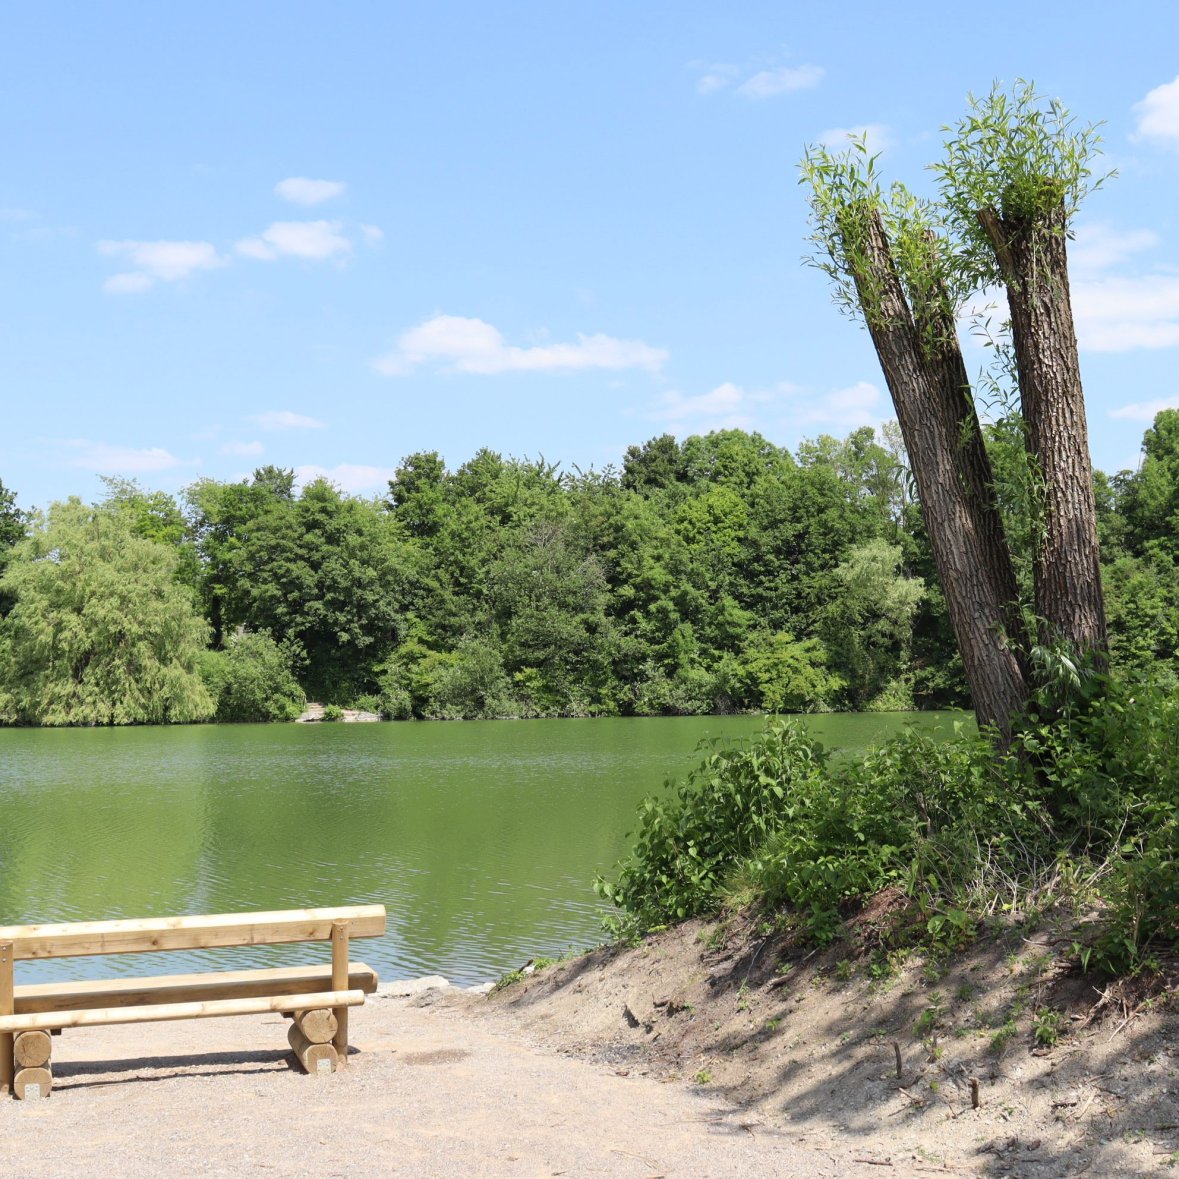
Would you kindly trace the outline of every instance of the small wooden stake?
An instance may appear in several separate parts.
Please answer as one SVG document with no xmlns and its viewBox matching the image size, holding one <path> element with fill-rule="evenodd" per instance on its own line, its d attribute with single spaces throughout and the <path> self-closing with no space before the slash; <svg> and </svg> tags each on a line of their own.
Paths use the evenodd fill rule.
<svg viewBox="0 0 1179 1179">
<path fill-rule="evenodd" d="M 12 942 L 2 942 L 0 946 L 0 1016 L 14 1014 L 14 950 Z M 0 1034 L 0 1095 L 13 1089 L 14 1077 L 13 1035 L 9 1033 Z"/>
<path fill-rule="evenodd" d="M 981 1103 L 980 1099 L 979 1082 L 977 1078 L 971 1077 L 969 1080 L 971 1099 L 971 1105 L 973 1109 L 978 1109 Z"/>
<path fill-rule="evenodd" d="M 338 1054 L 331 1043 L 311 1043 L 296 1024 L 292 1023 L 287 1032 L 288 1041 L 299 1063 L 307 1073 L 314 1075 L 336 1071 L 339 1065 Z"/>
<path fill-rule="evenodd" d="M 338 1031 L 338 1018 L 332 1009 L 316 1009 L 296 1012 L 293 1020 L 310 1043 L 330 1043 Z"/>
<path fill-rule="evenodd" d="M 48 1098 L 52 1088 L 52 1071 L 48 1068 L 38 1067 L 20 1069 L 15 1073 L 14 1091 L 17 1098 L 24 1100 L 34 1100 Z"/>
<path fill-rule="evenodd" d="M 33 1030 L 16 1034 L 14 1046 L 14 1060 L 17 1068 L 36 1068 L 48 1065 L 51 1057 L 52 1041 L 48 1032 L 41 1030 Z"/>
<path fill-rule="evenodd" d="M 899 1080 L 902 1076 L 902 1057 L 899 1042 L 894 1041 L 893 1046 L 895 1055 L 896 1071 L 896 1076 Z"/>
<path fill-rule="evenodd" d="M 349 921 L 333 921 L 331 932 L 332 966 L 332 990 L 347 989 L 349 959 Z M 335 1011 L 338 1026 L 332 1041 L 339 1059 L 340 1067 L 346 1067 L 348 1050 L 348 1008 L 339 1006 Z"/>
</svg>

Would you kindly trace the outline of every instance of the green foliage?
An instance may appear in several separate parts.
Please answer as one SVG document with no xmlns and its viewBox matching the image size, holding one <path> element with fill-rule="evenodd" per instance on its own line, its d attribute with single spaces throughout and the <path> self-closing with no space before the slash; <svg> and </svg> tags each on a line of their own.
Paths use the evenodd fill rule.
<svg viewBox="0 0 1179 1179">
<path fill-rule="evenodd" d="M 717 749 L 672 793 L 643 801 L 634 850 L 614 882 L 598 880 L 598 892 L 616 905 L 615 930 L 630 936 L 666 922 L 716 911 L 735 890 L 793 914 L 814 940 L 825 943 L 838 934 L 844 916 L 885 888 L 897 889 L 908 903 L 897 932 L 936 948 L 950 950 L 972 939 L 979 923 L 998 910 L 1013 912 L 1057 901 L 1091 904 L 1097 881 L 1107 906 L 1104 932 L 1085 952 L 1086 963 L 1127 970 L 1148 960 L 1151 946 L 1179 940 L 1179 695 L 1142 683 L 1130 689 L 1079 668 L 1075 677 L 1062 665 L 1055 687 L 1046 686 L 1008 749 L 999 750 L 986 733 L 939 742 L 918 734 L 901 735 L 858 759 L 832 759 L 795 723 L 776 721 L 747 746 Z"/>
<path fill-rule="evenodd" d="M 997 83 L 984 98 L 969 97 L 970 112 L 951 129 L 943 160 L 932 166 L 940 181 L 943 208 L 961 244 L 961 257 L 970 280 L 981 287 L 1004 281 L 994 248 L 978 219 L 978 210 L 993 209 L 1009 228 L 1030 232 L 1050 225 L 1059 209 L 1063 212 L 1062 233 L 1086 196 L 1100 186 L 1107 176 L 1094 177 L 1092 166 L 1101 140 L 1095 125 L 1080 126 L 1060 102 L 1038 94 L 1032 83 L 1019 79 L 1008 93 Z"/>
<path fill-rule="evenodd" d="M 52 505 L 47 517 L 35 519 L 30 536 L 13 548 L 0 587 L 16 603 L 0 624 L 0 719 L 28 724 L 75 725 L 181 722 L 207 719 L 215 703 L 196 671 L 209 629 L 196 612 L 191 594 L 176 582 L 178 559 L 173 549 L 137 535 L 130 516 L 115 508 L 89 508 L 74 499 Z"/>
<path fill-rule="evenodd" d="M 670 797 L 648 797 L 639 808 L 639 828 L 634 849 L 615 882 L 598 879 L 595 888 L 621 911 L 623 929 L 642 929 L 716 909 L 722 884 L 735 866 L 753 854 L 779 825 L 779 815 L 810 795 L 821 778 L 827 754 L 796 725 L 775 721 L 762 738 L 747 747 L 716 746 Z"/>
<path fill-rule="evenodd" d="M 201 674 L 216 703 L 215 720 L 236 722 L 290 721 L 300 716 L 305 704 L 305 697 L 292 672 L 292 653 L 279 645 L 266 633 L 237 632 L 229 638 L 223 651 L 206 651 L 201 664 Z"/>
</svg>

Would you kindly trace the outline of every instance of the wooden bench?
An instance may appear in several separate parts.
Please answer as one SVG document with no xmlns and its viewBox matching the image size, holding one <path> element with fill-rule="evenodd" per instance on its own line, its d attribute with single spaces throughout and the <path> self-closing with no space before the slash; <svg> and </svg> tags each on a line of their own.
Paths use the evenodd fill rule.
<svg viewBox="0 0 1179 1179">
<path fill-rule="evenodd" d="M 276 1012 L 294 1018 L 287 1039 L 301 1065 L 309 1072 L 328 1073 L 346 1064 L 348 1045 L 348 1010 L 376 990 L 377 974 L 363 964 L 348 961 L 351 938 L 381 936 L 386 929 L 385 907 L 368 905 L 254 913 L 0 927 L 0 1091 L 27 1098 L 46 1097 L 52 1087 L 51 1035 L 76 1027 Z M 14 962 L 86 955 L 204 949 L 304 942 L 331 941 L 331 961 L 320 965 L 90 981 L 15 985 Z"/>
</svg>

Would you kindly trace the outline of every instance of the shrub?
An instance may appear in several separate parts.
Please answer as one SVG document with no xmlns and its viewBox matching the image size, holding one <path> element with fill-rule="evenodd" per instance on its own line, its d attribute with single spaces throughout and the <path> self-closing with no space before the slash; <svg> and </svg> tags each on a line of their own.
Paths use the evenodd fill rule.
<svg viewBox="0 0 1179 1179">
<path fill-rule="evenodd" d="M 273 640 L 269 634 L 242 632 L 229 637 L 224 650 L 205 652 L 200 673 L 216 702 L 216 720 L 237 722 L 294 720 L 301 712 L 305 703 L 305 697 L 291 670 L 291 652 Z"/>
<path fill-rule="evenodd" d="M 821 943 L 835 937 L 844 914 L 887 887 L 907 900 L 908 928 L 926 942 L 948 949 L 970 938 L 979 920 L 997 912 L 1032 911 L 1062 900 L 1104 901 L 1104 931 L 1083 957 L 1112 971 L 1132 969 L 1148 959 L 1151 945 L 1179 941 L 1179 695 L 1149 686 L 1122 687 L 1099 675 L 1081 676 L 1068 693 L 1057 683 L 1038 697 L 1007 749 L 1001 751 L 988 735 L 957 734 L 947 742 L 908 732 L 857 758 L 831 759 L 797 722 L 774 721 L 747 746 L 715 746 L 698 768 L 668 794 L 643 800 L 635 846 L 613 883 L 599 879 L 597 889 L 618 909 L 612 927 L 625 936 L 716 909 L 737 890 L 788 911 Z"/>
</svg>

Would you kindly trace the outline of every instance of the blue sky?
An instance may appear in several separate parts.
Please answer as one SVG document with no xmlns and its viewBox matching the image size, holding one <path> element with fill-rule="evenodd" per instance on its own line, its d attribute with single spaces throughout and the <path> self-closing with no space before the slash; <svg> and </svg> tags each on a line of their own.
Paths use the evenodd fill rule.
<svg viewBox="0 0 1179 1179">
<path fill-rule="evenodd" d="M 588 467 L 618 463 L 626 446 L 671 429 L 679 435 L 739 424 L 784 445 L 892 416 L 868 337 L 834 309 L 822 275 L 801 265 L 807 228 L 795 167 L 805 144 L 869 126 L 886 172 L 927 188 L 943 125 L 963 114 L 967 92 L 1026 76 L 1086 120 L 1103 120 L 1108 165 L 1121 173 L 1083 209 L 1072 267 L 1094 460 L 1108 471 L 1134 464 L 1141 435 L 1157 408 L 1179 404 L 1179 19 L 1172 4 L 995 2 L 991 6 L 757 3 L 446 3 L 8 4 L 0 48 L 0 397 L 0 477 L 25 506 L 100 493 L 98 473 L 136 477 L 146 486 L 177 490 L 199 477 L 240 478 L 264 462 L 327 475 L 352 492 L 376 494 L 405 454 L 435 448 L 456 468 L 481 446 Z"/>
</svg>

